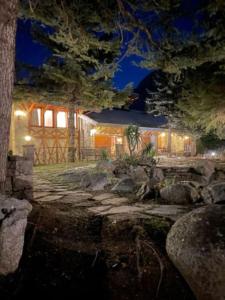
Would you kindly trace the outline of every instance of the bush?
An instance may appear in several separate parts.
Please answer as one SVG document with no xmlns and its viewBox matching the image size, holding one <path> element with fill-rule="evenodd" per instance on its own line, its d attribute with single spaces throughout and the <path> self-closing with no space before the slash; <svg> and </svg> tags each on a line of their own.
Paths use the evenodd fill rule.
<svg viewBox="0 0 225 300">
<path fill-rule="evenodd" d="M 108 161 L 109 159 L 109 155 L 107 150 L 106 149 L 102 149 L 100 153 L 100 160 L 104 161 Z"/>
<path fill-rule="evenodd" d="M 154 150 L 152 143 L 148 143 L 150 144 L 146 144 L 144 149 L 142 151 L 142 156 L 152 158 L 154 158 L 156 154 L 155 148 Z"/>
</svg>

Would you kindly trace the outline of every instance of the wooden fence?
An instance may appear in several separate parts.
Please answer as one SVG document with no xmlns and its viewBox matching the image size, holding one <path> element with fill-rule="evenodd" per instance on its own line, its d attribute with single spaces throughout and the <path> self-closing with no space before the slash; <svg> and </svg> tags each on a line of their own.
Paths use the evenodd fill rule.
<svg viewBox="0 0 225 300">
<path fill-rule="evenodd" d="M 38 147 L 40 148 L 35 148 L 34 155 L 34 164 L 37 165 L 44 165 L 55 164 L 64 163 L 68 162 L 67 156 L 68 152 L 68 147 Z M 112 156 L 110 150 L 110 149 L 103 148 L 105 149 L 97 148 L 99 149 L 91 148 L 82 148 L 79 153 L 76 154 L 76 159 L 81 160 L 91 161 L 95 161 L 101 159 L 103 151 L 104 149 L 106 152 L 108 157 L 112 158 Z"/>
</svg>

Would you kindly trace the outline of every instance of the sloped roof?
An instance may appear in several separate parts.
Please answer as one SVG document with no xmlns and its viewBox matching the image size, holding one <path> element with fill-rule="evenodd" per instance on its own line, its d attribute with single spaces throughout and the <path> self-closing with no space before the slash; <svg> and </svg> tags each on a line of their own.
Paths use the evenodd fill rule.
<svg viewBox="0 0 225 300">
<path fill-rule="evenodd" d="M 140 127 L 157 128 L 164 127 L 167 125 L 167 121 L 165 117 L 161 116 L 157 117 L 155 117 L 151 114 L 142 111 L 132 110 L 117 109 L 114 109 L 110 110 L 103 110 L 100 112 L 95 112 L 87 113 L 86 115 L 90 118 L 99 123 L 109 124 L 128 125 L 136 125 Z"/>
</svg>

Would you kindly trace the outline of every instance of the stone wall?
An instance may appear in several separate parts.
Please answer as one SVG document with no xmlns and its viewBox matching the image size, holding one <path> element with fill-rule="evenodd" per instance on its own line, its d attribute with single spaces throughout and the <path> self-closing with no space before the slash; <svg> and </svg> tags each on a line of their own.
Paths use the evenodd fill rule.
<svg viewBox="0 0 225 300">
<path fill-rule="evenodd" d="M 33 183 L 32 179 L 33 169 L 33 161 L 28 157 L 18 156 L 14 155 L 8 157 L 7 177 L 6 184 L 6 193 L 9 195 L 14 197 L 18 199 L 23 199 L 32 200 L 33 198 Z"/>
</svg>

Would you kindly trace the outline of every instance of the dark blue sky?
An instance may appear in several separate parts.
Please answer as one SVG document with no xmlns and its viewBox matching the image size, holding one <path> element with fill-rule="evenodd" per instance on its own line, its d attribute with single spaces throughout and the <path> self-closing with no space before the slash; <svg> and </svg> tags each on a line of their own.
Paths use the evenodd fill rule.
<svg viewBox="0 0 225 300">
<path fill-rule="evenodd" d="M 142 79 L 146 77 L 150 72 L 149 70 L 138 67 L 132 63 L 134 62 L 138 63 L 141 59 L 137 56 L 133 55 L 126 58 L 121 62 L 120 67 L 121 65 L 121 70 L 117 71 L 114 78 L 114 83 L 117 88 L 120 89 L 124 88 L 125 85 L 129 83 L 133 83 L 133 86 L 136 87 Z"/>
<path fill-rule="evenodd" d="M 30 33 L 30 23 L 28 22 L 19 21 L 18 26 L 16 42 L 16 56 L 17 60 L 36 66 L 38 66 L 44 62 L 51 54 L 49 50 L 38 43 L 32 41 L 32 37 Z M 125 87 L 129 83 L 133 83 L 133 86 L 136 87 L 140 81 L 144 78 L 149 74 L 149 70 L 144 69 L 138 67 L 133 64 L 133 61 L 138 62 L 141 60 L 138 56 L 133 55 L 126 58 L 121 62 L 120 66 L 120 70 L 115 74 L 114 82 L 115 88 L 121 89 Z"/>
<path fill-rule="evenodd" d="M 41 65 L 51 54 L 49 50 L 41 45 L 32 41 L 32 37 L 30 31 L 31 25 L 29 21 L 22 21 L 18 21 L 16 56 L 18 60 L 23 62 L 37 66 Z M 132 83 L 135 88 L 139 83 L 143 79 L 150 73 L 150 70 L 145 69 L 137 67 L 133 62 L 134 60 L 137 64 L 141 59 L 137 56 L 134 55 L 127 57 L 122 61 L 120 65 L 120 69 L 115 75 L 114 80 L 114 84 L 116 88 L 121 89 L 125 87 L 128 83 Z M 183 33 L 186 38 L 192 31 L 194 23 L 190 17 L 183 17 L 176 20 L 175 24 Z M 198 6 L 200 2 L 206 0 L 183 0 L 183 9 L 187 12 L 192 12 Z M 197 16 L 195 17 L 199 18 L 202 16 Z M 201 32 L 198 27 L 199 34 Z"/>
</svg>

